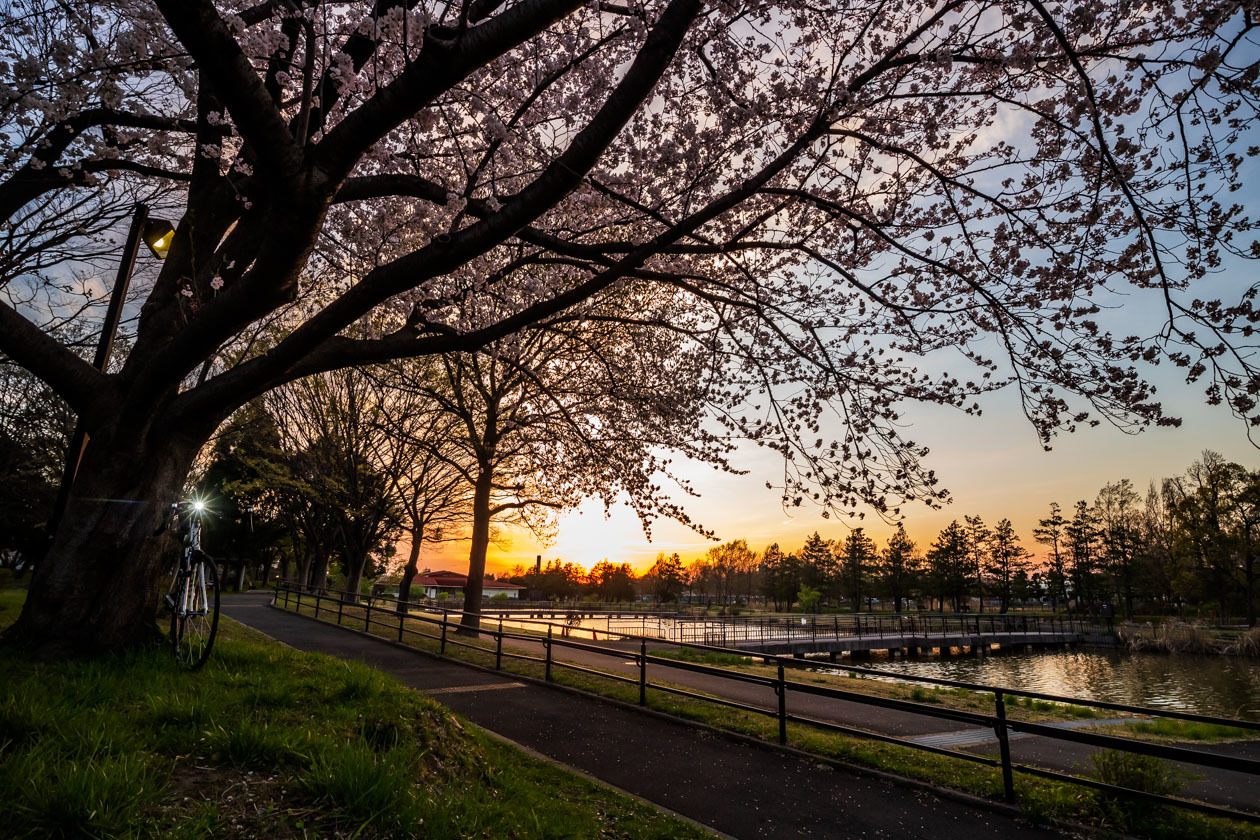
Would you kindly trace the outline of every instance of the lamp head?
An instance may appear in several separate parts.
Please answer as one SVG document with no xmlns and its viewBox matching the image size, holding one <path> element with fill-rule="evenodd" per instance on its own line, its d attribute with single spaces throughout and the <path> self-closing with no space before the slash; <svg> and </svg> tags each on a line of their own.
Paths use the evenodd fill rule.
<svg viewBox="0 0 1260 840">
<path fill-rule="evenodd" d="M 149 219 L 145 224 L 143 235 L 144 242 L 150 251 L 159 259 L 164 259 L 167 255 L 173 240 L 174 228 L 169 221 L 158 219 Z"/>
</svg>

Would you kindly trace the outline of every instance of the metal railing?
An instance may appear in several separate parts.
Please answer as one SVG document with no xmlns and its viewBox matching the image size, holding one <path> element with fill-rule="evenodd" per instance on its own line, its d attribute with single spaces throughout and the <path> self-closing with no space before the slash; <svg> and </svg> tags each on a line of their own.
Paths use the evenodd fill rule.
<svg viewBox="0 0 1260 840">
<path fill-rule="evenodd" d="M 401 642 L 412 636 L 438 643 L 439 654 L 446 656 L 448 647 L 461 647 L 494 655 L 494 667 L 500 671 L 506 658 L 542 664 L 547 682 L 558 667 L 638 687 L 638 702 L 645 706 L 649 689 L 776 719 L 779 743 L 786 743 L 788 723 L 901 746 L 1000 769 L 1006 802 L 1015 803 L 1015 773 L 1083 786 L 1111 795 L 1178 807 L 1214 816 L 1260 824 L 1260 812 L 1251 812 L 1118 786 L 1093 779 L 1013 762 L 1009 744 L 1011 733 L 1021 733 L 1251 775 L 1260 775 L 1260 761 L 1224 754 L 1057 727 L 1008 717 L 1006 698 L 1019 697 L 1136 715 L 1235 727 L 1260 732 L 1260 721 L 1239 720 L 944 679 L 898 674 L 860 666 L 828 665 L 854 673 L 993 695 L 992 715 L 861 693 L 787 679 L 786 668 L 797 664 L 789 657 L 755 655 L 778 666 L 772 677 L 649 654 L 648 641 L 716 653 L 748 656 L 748 651 L 698 643 L 677 643 L 661 639 L 603 631 L 623 646 L 612 647 L 570 638 L 571 626 L 541 620 L 513 618 L 512 623 L 538 626 L 538 630 L 515 630 L 500 617 L 489 629 L 481 624 L 481 615 L 443 609 L 441 617 L 411 611 L 416 604 L 382 596 L 369 598 L 351 593 L 314 590 L 277 581 L 274 604 L 287 610 L 313 609 L 313 617 Z M 959 751 L 789 712 L 788 701 L 791 694 L 828 698 L 991 728 L 1000 748 L 998 759 Z M 763 707 L 650 681 L 647 667 L 680 670 L 772 689 L 778 701 L 774 707 Z M 631 677 L 556 659 L 555 648 L 577 650 L 622 661 L 631 656 L 638 672 Z M 541 657 L 503 648 L 504 639 L 541 645 Z M 467 639 L 484 635 L 494 640 L 494 651 Z M 434 627 L 435 633 L 421 632 L 407 625 L 408 621 Z M 475 619 L 477 624 L 464 624 L 461 619 Z"/>
<path fill-rule="evenodd" d="M 720 619 L 676 618 L 656 628 L 658 637 L 681 643 L 696 643 L 723 646 L 745 643 L 782 643 L 811 642 L 850 638 L 865 639 L 902 639 L 907 643 L 896 646 L 913 646 L 917 638 L 927 642 L 944 639 L 1017 635 L 1031 639 L 1042 637 L 1060 638 L 1083 635 L 1091 627 L 1079 618 L 992 614 L 951 615 L 947 614 L 845 614 L 823 615 L 733 617 Z M 622 630 L 631 629 L 624 625 L 617 625 Z"/>
</svg>

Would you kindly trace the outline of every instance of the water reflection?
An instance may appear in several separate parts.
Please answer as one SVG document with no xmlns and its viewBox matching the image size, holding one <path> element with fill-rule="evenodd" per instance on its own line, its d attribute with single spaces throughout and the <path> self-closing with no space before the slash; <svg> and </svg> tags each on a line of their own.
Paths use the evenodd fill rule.
<svg viewBox="0 0 1260 840">
<path fill-rule="evenodd" d="M 1081 650 L 947 658 L 925 657 L 886 659 L 873 661 L 871 666 L 890 673 L 947 679 L 1027 689 L 1034 691 L 1219 716 L 1260 719 L 1260 662 L 1236 657 L 1216 656 L 1170 655 L 1105 650 Z"/>
</svg>

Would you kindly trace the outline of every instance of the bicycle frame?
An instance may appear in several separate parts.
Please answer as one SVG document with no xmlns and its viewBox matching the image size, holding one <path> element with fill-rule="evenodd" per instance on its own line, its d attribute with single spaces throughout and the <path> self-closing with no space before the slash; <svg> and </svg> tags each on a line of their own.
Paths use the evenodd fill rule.
<svg viewBox="0 0 1260 840">
<path fill-rule="evenodd" d="M 217 630 L 219 614 L 219 594 L 217 569 L 213 561 L 201 549 L 201 517 L 204 511 L 203 504 L 185 502 L 173 504 L 159 533 L 169 526 L 171 520 L 182 513 L 188 520 L 180 522 L 180 527 L 185 533 L 183 551 L 179 559 L 166 601 L 170 614 L 170 639 L 176 660 L 193 671 L 204 665 L 209 655 Z"/>
<path fill-rule="evenodd" d="M 201 522 L 195 507 L 186 514 L 189 520 L 180 561 L 167 596 L 172 608 L 181 619 L 191 615 L 203 615 L 207 613 L 208 597 L 205 578 L 200 564 L 194 564 L 193 559 L 201 550 Z M 180 503 L 176 503 L 171 506 L 171 518 L 178 516 Z M 188 502 L 184 505 L 193 508 Z"/>
</svg>

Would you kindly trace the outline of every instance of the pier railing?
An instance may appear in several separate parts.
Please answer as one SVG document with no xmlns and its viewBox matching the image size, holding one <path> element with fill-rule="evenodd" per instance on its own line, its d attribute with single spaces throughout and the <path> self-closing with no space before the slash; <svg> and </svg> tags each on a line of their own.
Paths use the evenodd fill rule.
<svg viewBox="0 0 1260 840">
<path fill-rule="evenodd" d="M 1012 761 L 1009 742 L 1012 734 L 1026 734 L 1260 777 L 1260 761 L 1224 754 L 1054 726 L 1008 717 L 1006 699 L 1020 697 L 1128 714 L 1234 727 L 1260 732 L 1260 721 L 1224 718 L 937 678 L 895 674 L 877 669 L 838 664 L 828 666 L 853 673 L 939 687 L 958 688 L 992 695 L 993 713 L 987 714 L 873 695 L 789 679 L 787 670 L 799 664 L 789 657 L 755 654 L 778 667 L 774 677 L 653 655 L 647 649 L 648 642 L 748 657 L 748 651 L 697 642 L 683 642 L 605 631 L 605 644 L 572 638 L 573 627 L 566 624 L 518 616 L 484 623 L 481 616 L 447 608 L 439 614 L 415 611 L 416 604 L 385 597 L 366 598 L 356 593 L 312 590 L 285 582 L 275 583 L 275 606 L 401 643 L 429 642 L 444 657 L 450 648 L 465 648 L 494 656 L 494 669 L 502 670 L 505 659 L 541 664 L 545 681 L 553 681 L 555 669 L 562 668 L 637 687 L 639 705 L 647 705 L 648 691 L 656 691 L 776 719 L 779 741 L 786 744 L 788 723 L 924 751 L 1001 770 L 1005 801 L 1016 803 L 1014 776 L 1018 774 L 1086 787 L 1113 796 L 1177 807 L 1217 817 L 1260 824 L 1260 813 L 1134 789 Z M 999 746 L 997 759 L 792 713 L 789 700 L 793 696 L 806 695 L 873 706 L 992 729 Z M 680 670 L 772 689 L 777 702 L 769 708 L 652 681 L 649 666 L 657 676 Z M 605 657 L 619 663 L 631 656 L 638 672 L 633 677 L 558 659 L 555 651 L 569 649 Z M 541 648 L 539 656 L 503 647 L 505 640 Z M 483 636 L 494 641 L 493 650 L 472 640 Z"/>
<path fill-rule="evenodd" d="M 926 640 L 1004 634 L 1039 635 L 1059 637 L 1084 634 L 1089 626 L 1080 618 L 990 614 L 827 614 L 734 617 L 725 619 L 673 618 L 666 622 L 640 622 L 639 633 L 680 643 L 728 646 L 751 642 L 759 643 L 812 641 L 842 638 L 897 638 Z M 609 626 L 610 630 L 634 633 L 636 620 L 628 619 Z"/>
</svg>

